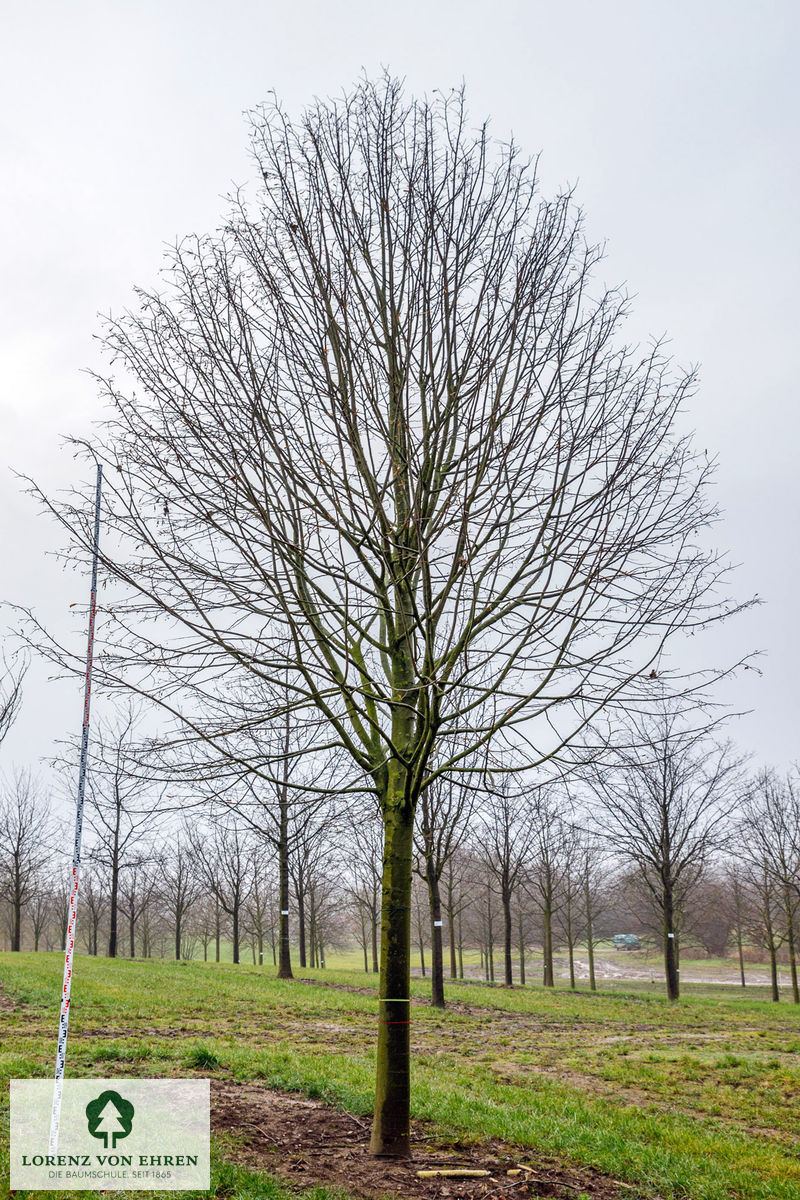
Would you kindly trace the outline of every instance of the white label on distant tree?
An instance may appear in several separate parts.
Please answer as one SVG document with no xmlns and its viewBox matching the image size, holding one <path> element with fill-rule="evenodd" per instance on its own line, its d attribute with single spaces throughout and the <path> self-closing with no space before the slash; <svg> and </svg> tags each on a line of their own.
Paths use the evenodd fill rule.
<svg viewBox="0 0 800 1200">
<path fill-rule="evenodd" d="M 437 927 L 441 927 L 444 923 L 440 920 L 436 921 L 434 921 L 434 926 Z"/>
<path fill-rule="evenodd" d="M 281 910 L 281 915 L 289 915 L 289 910 Z"/>
</svg>

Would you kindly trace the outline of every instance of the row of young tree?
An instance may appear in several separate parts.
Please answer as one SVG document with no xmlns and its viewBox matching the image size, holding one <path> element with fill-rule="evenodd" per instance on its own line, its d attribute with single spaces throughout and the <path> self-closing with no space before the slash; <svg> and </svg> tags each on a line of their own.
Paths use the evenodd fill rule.
<svg viewBox="0 0 800 1200">
<path fill-rule="evenodd" d="M 662 702 L 658 713 L 629 724 L 630 740 L 570 777 L 533 788 L 518 785 L 512 774 L 434 785 L 422 795 L 415 833 L 412 921 L 422 974 L 430 973 L 433 1004 L 444 1006 L 444 977 L 465 978 L 464 951 L 479 951 L 481 976 L 510 986 L 527 982 L 526 961 L 534 947 L 541 956 L 542 984 L 555 986 L 557 950 L 562 949 L 571 988 L 581 974 L 596 988 L 595 946 L 622 928 L 663 950 L 667 994 L 678 997 L 680 947 L 711 954 L 737 953 L 743 987 L 747 955 L 769 961 L 773 999 L 779 999 L 779 961 L 787 963 L 793 1000 L 799 1001 L 797 966 L 800 901 L 800 789 L 793 774 L 783 780 L 769 771 L 749 780 L 728 745 L 710 741 L 707 726 L 693 730 Z M 362 799 L 262 792 L 233 805 L 229 796 L 195 800 L 194 807 L 141 778 L 136 713 L 129 707 L 115 723 L 105 723 L 95 741 L 88 787 L 86 867 L 81 889 L 81 939 L 89 953 L 216 958 L 229 943 L 233 960 L 271 961 L 290 978 L 293 956 L 301 968 L 324 965 L 326 949 L 359 945 L 366 971 L 378 971 L 384 840 L 379 815 Z M 63 845 L 66 839 L 32 777 L 21 773 L 4 790 L 0 804 L 0 894 L 6 905 L 8 946 L 51 949 L 63 942 L 65 925 Z"/>
</svg>

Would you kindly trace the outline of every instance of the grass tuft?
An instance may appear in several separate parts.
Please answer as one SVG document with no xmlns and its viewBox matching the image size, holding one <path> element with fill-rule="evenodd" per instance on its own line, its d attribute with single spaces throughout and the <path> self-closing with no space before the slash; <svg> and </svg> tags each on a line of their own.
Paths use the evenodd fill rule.
<svg viewBox="0 0 800 1200">
<path fill-rule="evenodd" d="M 196 1069 L 215 1070 L 219 1068 L 221 1064 L 219 1057 L 207 1046 L 203 1044 L 198 1044 L 190 1048 L 183 1060 L 187 1067 Z"/>
</svg>

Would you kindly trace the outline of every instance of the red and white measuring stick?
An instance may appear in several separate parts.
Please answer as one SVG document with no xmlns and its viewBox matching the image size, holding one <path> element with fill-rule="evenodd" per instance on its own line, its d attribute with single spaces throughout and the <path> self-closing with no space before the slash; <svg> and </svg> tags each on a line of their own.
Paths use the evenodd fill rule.
<svg viewBox="0 0 800 1200">
<path fill-rule="evenodd" d="M 93 557 L 82 733 L 70 895 L 64 970 L 55 1072 L 55 1081 L 50 1133 L 50 1153 L 55 1154 L 57 1150 L 68 1030 L 75 936 L 84 802 L 87 760 L 91 687 L 96 610 L 102 466 L 98 463 L 96 485 Z"/>
</svg>

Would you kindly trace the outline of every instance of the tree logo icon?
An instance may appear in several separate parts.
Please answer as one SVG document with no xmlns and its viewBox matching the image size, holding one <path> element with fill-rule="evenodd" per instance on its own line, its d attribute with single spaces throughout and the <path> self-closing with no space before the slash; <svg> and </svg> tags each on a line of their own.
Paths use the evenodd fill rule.
<svg viewBox="0 0 800 1200">
<path fill-rule="evenodd" d="M 135 1107 L 113 1090 L 106 1090 L 88 1104 L 85 1110 L 90 1134 L 94 1137 L 103 1139 L 105 1149 L 114 1149 L 118 1140 L 127 1137 L 131 1131 Z"/>
</svg>

